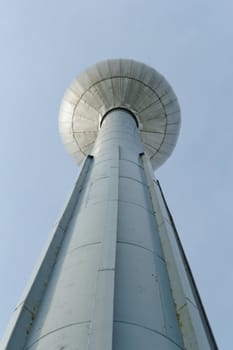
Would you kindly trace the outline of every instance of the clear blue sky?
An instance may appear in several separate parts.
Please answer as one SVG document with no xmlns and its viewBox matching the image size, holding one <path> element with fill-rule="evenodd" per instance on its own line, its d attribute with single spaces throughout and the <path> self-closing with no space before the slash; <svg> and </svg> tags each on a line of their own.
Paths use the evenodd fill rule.
<svg viewBox="0 0 233 350">
<path fill-rule="evenodd" d="M 232 159 L 233 137 L 232 85 L 233 77 L 233 2 L 225 0 L 220 1 L 190 0 L 171 1 L 163 0 L 96 0 L 90 1 L 60 0 L 2 0 L 0 4 L 0 29 L 1 63 L 0 67 L 1 125 L 0 152 L 0 231 L 1 235 L 0 254 L 0 335 L 3 331 L 37 259 L 51 228 L 62 208 L 77 174 L 78 170 L 72 159 L 67 155 L 59 139 L 57 120 L 60 101 L 65 89 L 73 78 L 89 65 L 106 58 L 133 58 L 153 66 L 167 78 L 178 96 L 182 111 L 182 128 L 178 144 L 172 156 L 155 174 L 162 185 L 195 277 L 205 307 L 217 341 L 221 350 L 233 349 L 233 284 L 232 186 L 233 170 Z"/>
</svg>

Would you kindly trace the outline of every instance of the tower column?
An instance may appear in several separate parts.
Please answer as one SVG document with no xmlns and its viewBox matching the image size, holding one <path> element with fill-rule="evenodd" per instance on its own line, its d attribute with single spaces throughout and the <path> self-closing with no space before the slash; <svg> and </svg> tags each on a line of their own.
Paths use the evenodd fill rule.
<svg viewBox="0 0 233 350">
<path fill-rule="evenodd" d="M 106 171 L 106 165 L 112 157 L 115 148 L 119 148 L 119 159 L 118 182 L 118 201 L 117 206 L 118 216 L 116 231 L 116 260 L 115 271 L 113 335 L 113 349 L 125 350 L 130 348 L 141 349 L 146 345 L 146 349 L 153 349 L 157 347 L 163 349 L 175 349 L 182 348 L 182 342 L 176 318 L 175 309 L 160 241 L 157 229 L 151 201 L 141 159 L 143 148 L 136 123 L 132 115 L 123 110 L 116 110 L 109 113 L 104 119 L 93 150 L 97 164 L 102 161 L 102 175 L 98 174 L 100 179 Z"/>
<path fill-rule="evenodd" d="M 71 220 L 66 230 L 64 239 L 35 320 L 32 325 L 27 343 L 26 349 L 36 350 L 55 349 L 58 345 L 71 350 L 81 349 L 94 350 L 141 350 L 145 345 L 147 350 L 162 349 L 182 349 L 182 342 L 176 318 L 175 310 L 160 242 L 141 160 L 142 146 L 136 122 L 130 113 L 123 110 L 113 110 L 104 119 L 93 149 L 93 158 Z"/>
<path fill-rule="evenodd" d="M 73 81 L 64 96 L 60 111 L 60 132 L 66 148 L 82 167 L 79 176 L 67 205 L 55 227 L 50 241 L 30 282 L 18 304 L 0 347 L 5 350 L 143 350 L 177 350 L 186 348 L 190 350 L 213 350 L 217 348 L 185 255 L 165 200 L 158 182 L 153 180 L 153 171 L 166 161 L 176 144 L 180 126 L 180 110 L 176 96 L 165 78 L 152 68 L 136 61 L 118 59 L 100 62 L 88 69 Z"/>
</svg>

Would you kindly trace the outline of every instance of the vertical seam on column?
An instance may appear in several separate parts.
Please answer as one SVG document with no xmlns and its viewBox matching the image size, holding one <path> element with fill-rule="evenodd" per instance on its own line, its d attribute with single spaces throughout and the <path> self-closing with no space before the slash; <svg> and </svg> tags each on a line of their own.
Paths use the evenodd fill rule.
<svg viewBox="0 0 233 350">
<path fill-rule="evenodd" d="M 153 180 L 148 175 L 149 171 L 149 167 L 147 163 L 145 157 L 146 157 L 143 153 L 141 156 L 143 165 L 144 173 L 148 189 L 149 195 L 151 199 L 151 203 L 153 211 L 154 219 L 155 217 L 154 221 L 157 228 L 158 228 L 156 217 L 156 212 L 155 208 L 154 199 L 151 192 L 152 191 L 151 189 L 153 185 Z M 160 284 L 160 279 L 156 271 L 157 276 L 158 280 L 158 287 L 161 303 L 162 305 L 163 303 L 163 297 Z M 167 333 L 167 329 L 166 318 L 163 307 L 163 304 L 161 308 L 162 311 L 164 323 L 164 328 L 166 333 Z M 159 238 L 161 244 L 161 242 L 160 235 L 158 229 Z M 161 245 L 162 253 L 164 254 L 162 246 L 162 243 Z"/>
<path fill-rule="evenodd" d="M 111 333 L 111 348 L 108 350 L 112 350 L 113 344 L 114 323 L 114 317 L 115 293 L 115 289 L 116 269 L 116 258 L 117 248 L 118 228 L 118 222 L 119 202 L 119 191 L 120 171 L 120 146 L 118 146 L 115 152 L 115 160 L 116 164 L 114 165 L 113 163 L 115 173 L 116 189 L 115 187 L 116 202 L 115 222 L 115 227 L 114 246 L 114 272 L 112 290 L 112 301 L 113 299 L 112 306 L 112 311 L 111 328 L 112 326 Z"/>
<path fill-rule="evenodd" d="M 142 160 L 142 161 L 144 165 L 146 179 L 148 186 L 149 191 L 149 195 L 151 196 L 153 212 L 154 212 L 156 226 L 157 226 L 159 237 L 161 244 L 161 246 L 165 261 L 167 260 L 164 248 L 162 241 L 161 231 L 157 224 L 158 220 L 158 214 L 156 208 L 155 198 L 158 198 L 153 196 L 154 187 L 154 183 L 153 178 L 148 175 L 150 173 L 150 169 L 146 159 L 143 155 Z M 174 305 L 174 307 L 176 314 L 176 318 L 178 325 L 178 327 L 183 344 L 185 347 L 184 340 L 184 336 L 183 331 L 178 318 L 177 315 L 177 307 L 176 302 L 172 288 L 173 287 L 172 280 L 171 281 L 170 275 L 167 264 L 166 263 L 167 276 L 169 283 L 171 293 Z M 166 318 L 164 314 L 164 319 L 166 323 Z"/>
<path fill-rule="evenodd" d="M 119 161 L 120 155 L 119 146 L 116 146 L 112 155 L 113 156 L 110 167 L 110 171 L 112 174 L 111 178 L 113 179 L 113 187 L 111 181 L 109 185 L 109 201 L 106 202 L 106 223 L 104 231 L 102 243 L 101 245 L 99 265 L 97 268 L 95 292 L 92 320 L 90 327 L 88 341 L 88 349 L 93 350 L 101 348 L 101 350 L 112 350 L 113 336 L 114 304 L 115 278 L 116 254 L 118 223 L 119 178 Z M 104 287 L 104 282 L 109 282 L 110 278 L 110 285 Z M 106 332 L 101 332 L 99 331 L 105 327 Z M 102 298 L 104 294 L 107 298 Z M 106 280 L 102 280 L 102 276 Z M 105 287 L 105 290 L 101 289 Z"/>
</svg>

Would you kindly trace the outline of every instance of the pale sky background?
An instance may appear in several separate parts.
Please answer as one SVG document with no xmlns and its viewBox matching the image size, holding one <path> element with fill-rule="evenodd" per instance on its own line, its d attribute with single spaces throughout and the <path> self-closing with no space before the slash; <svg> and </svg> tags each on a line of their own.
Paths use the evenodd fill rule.
<svg viewBox="0 0 233 350">
<path fill-rule="evenodd" d="M 217 342 L 221 350 L 233 350 L 233 267 L 232 202 L 233 94 L 232 90 L 233 70 L 233 0 L 193 0 L 97 0 L 65 0 L 0 0 L 0 94 L 1 98 L 0 183 L 0 334 L 2 334 L 53 225 L 62 209 L 79 170 L 73 160 L 69 157 L 60 141 L 57 124 L 60 101 L 71 80 L 82 70 L 100 60 L 108 58 L 131 58 L 150 64 L 165 76 L 177 94 L 182 109 L 182 127 L 177 146 L 170 159 L 155 173 L 162 186 L 189 261 Z"/>
</svg>

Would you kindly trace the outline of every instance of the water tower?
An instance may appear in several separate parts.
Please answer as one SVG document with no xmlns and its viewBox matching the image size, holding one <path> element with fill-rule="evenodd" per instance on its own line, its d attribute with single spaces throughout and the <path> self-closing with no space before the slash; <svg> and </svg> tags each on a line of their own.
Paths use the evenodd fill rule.
<svg viewBox="0 0 233 350">
<path fill-rule="evenodd" d="M 132 60 L 114 59 L 101 62 L 88 69 L 72 82 L 62 101 L 59 120 L 60 132 L 66 148 L 81 167 L 78 179 L 63 213 L 57 224 L 32 278 L 16 308 L 2 344 L 3 350 L 177 350 L 181 349 L 196 350 L 217 349 L 209 324 L 173 221 L 159 183 L 152 172 L 165 162 L 174 149 L 180 129 L 180 108 L 173 90 L 161 74 L 144 64 Z"/>
</svg>

